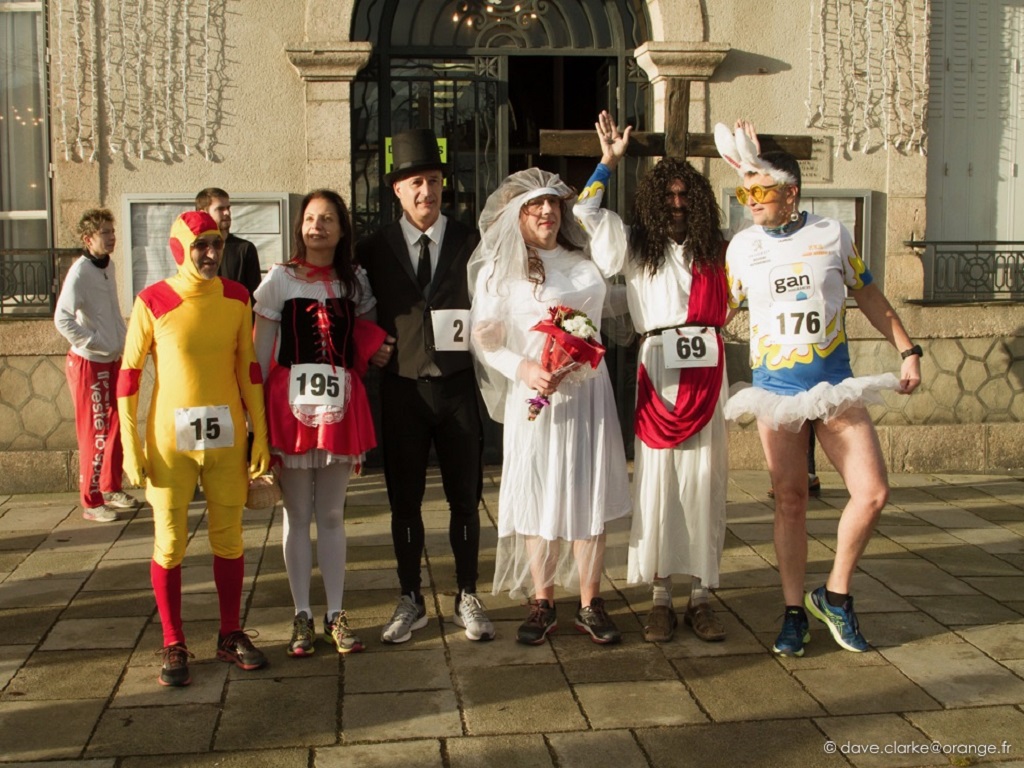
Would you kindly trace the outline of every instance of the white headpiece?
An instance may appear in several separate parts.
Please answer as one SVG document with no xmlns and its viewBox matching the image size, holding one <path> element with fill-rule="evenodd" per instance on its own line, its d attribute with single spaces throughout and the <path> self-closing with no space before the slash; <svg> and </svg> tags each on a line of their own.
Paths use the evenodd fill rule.
<svg viewBox="0 0 1024 768">
<path fill-rule="evenodd" d="M 751 173 L 768 175 L 779 184 L 796 185 L 798 181 L 788 172 L 778 168 L 760 157 L 760 146 L 755 137 L 748 136 L 743 127 L 737 126 L 734 133 L 724 124 L 718 122 L 715 126 L 715 142 L 720 156 L 732 166 L 741 178 Z"/>
<path fill-rule="evenodd" d="M 474 288 L 480 270 L 488 266 L 490 283 L 499 287 L 507 286 L 508 281 L 527 278 L 528 272 L 528 257 L 526 245 L 520 230 L 519 213 L 525 203 L 537 197 L 549 195 L 561 198 L 564 202 L 564 211 L 561 219 L 560 234 L 577 246 L 585 249 L 590 241 L 572 213 L 577 194 L 555 174 L 535 167 L 509 175 L 488 198 L 478 221 L 481 239 L 470 260 L 468 267 L 470 291 Z"/>
</svg>

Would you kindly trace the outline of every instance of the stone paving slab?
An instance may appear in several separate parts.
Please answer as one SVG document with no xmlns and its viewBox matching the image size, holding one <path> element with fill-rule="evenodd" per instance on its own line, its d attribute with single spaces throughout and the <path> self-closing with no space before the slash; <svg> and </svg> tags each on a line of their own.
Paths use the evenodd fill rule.
<svg viewBox="0 0 1024 768">
<path fill-rule="evenodd" d="M 630 768 L 649 765 L 634 735 L 630 731 L 616 730 L 612 731 L 552 734 L 547 738 L 555 754 L 559 768 Z"/>
<path fill-rule="evenodd" d="M 89 757 L 104 757 L 120 755 L 157 755 L 187 752 L 205 753 L 210 750 L 216 725 L 220 715 L 219 706 L 186 704 L 170 706 L 108 709 L 103 715 L 85 753 Z"/>
<path fill-rule="evenodd" d="M 472 643 L 453 622 L 454 562 L 447 539 L 447 509 L 436 478 L 428 493 L 423 581 L 430 621 L 405 645 L 382 645 L 378 634 L 398 598 L 386 496 L 379 473 L 357 479 L 348 494 L 349 568 L 345 605 L 367 651 L 343 657 L 320 638 L 314 657 L 294 660 L 285 654 L 293 612 L 281 548 L 281 507 L 245 515 L 246 585 L 241 614 L 271 663 L 250 673 L 214 659 L 218 615 L 202 502 L 192 504 L 183 603 L 190 648 L 195 652 L 191 687 L 171 690 L 158 685 L 161 635 L 148 578 L 152 523 L 148 507 L 109 526 L 82 521 L 74 497 L 10 498 L 0 508 L 0 765 L 61 761 L 78 766 L 374 766 L 570 766 L 863 765 L 950 765 L 950 760 L 825 754 L 826 735 L 846 733 L 861 739 L 976 741 L 1024 731 L 1024 554 L 1012 544 L 1024 534 L 1024 485 L 1019 478 L 893 476 L 894 493 L 853 582 L 861 626 L 875 650 L 856 655 L 841 650 L 816 620 L 805 657 L 777 659 L 769 653 L 783 613 L 771 537 L 772 511 L 764 472 L 732 473 L 722 585 L 712 598 L 729 634 L 723 643 L 702 643 L 682 624 L 669 644 L 647 644 L 640 634 L 650 603 L 649 587 L 624 583 L 628 524 L 610 532 L 603 595 L 625 638 L 622 646 L 598 647 L 573 627 L 576 598 L 558 591 L 561 631 L 536 648 L 513 642 L 526 610 L 522 602 L 489 594 L 496 538 L 498 472 L 487 468 L 479 589 L 499 634 L 491 643 Z M 810 560 L 806 588 L 820 586 L 831 563 L 837 520 L 847 498 L 832 472 L 823 499 L 808 506 Z M 57 739 L 38 727 L 58 714 L 66 731 Z M 41 509 L 49 529 L 30 528 L 23 512 Z M 1024 761 L 1023 751 L 977 758 L 983 762 Z M 321 624 L 322 585 L 314 574 L 313 605 Z M 12 513 L 18 529 L 4 531 L 3 519 Z M 677 610 L 685 606 L 685 587 L 677 589 Z"/>
<path fill-rule="evenodd" d="M 975 590 L 960 580 L 923 559 L 915 560 L 898 559 L 894 560 L 876 559 L 865 559 L 861 564 L 862 569 L 898 594 L 904 596 L 974 594 Z"/>
<path fill-rule="evenodd" d="M 131 652 L 124 650 L 83 650 L 79 653 L 50 652 L 44 650 L 33 654 L 21 668 L 0 695 L 1 701 L 101 699 L 106 700 L 114 689 L 120 679 Z"/>
<path fill-rule="evenodd" d="M 282 749 L 278 750 L 243 751 L 226 753 L 163 755 L 156 757 L 134 757 L 123 759 L 119 764 L 120 768 L 308 768 L 310 759 L 308 749 Z M 79 768 L 91 768 L 100 765 L 94 761 L 80 763 Z"/>
<path fill-rule="evenodd" d="M 417 690 L 451 690 L 451 676 L 445 652 L 440 649 L 416 649 L 403 653 L 373 653 L 351 658 L 353 663 L 346 665 L 345 694 L 391 692 Z"/>
<path fill-rule="evenodd" d="M 8 579 L 0 584 L 0 609 L 9 608 L 36 608 L 42 606 L 64 607 L 81 587 L 85 577 L 74 578 L 54 578 L 23 580 Z"/>
<path fill-rule="evenodd" d="M 336 715 L 340 681 L 336 675 L 312 680 L 299 678 L 231 679 L 228 685 L 223 713 L 218 724 L 214 746 L 218 752 L 254 748 L 272 748 L 328 745 L 336 743 L 337 722 Z"/>
<path fill-rule="evenodd" d="M 96 550 L 74 550 L 69 552 L 39 549 L 26 557 L 18 564 L 16 572 L 12 573 L 8 581 L 59 577 L 64 578 L 87 578 L 100 561 L 103 553 Z"/>
<path fill-rule="evenodd" d="M 62 619 L 123 617 L 134 616 L 152 616 L 156 610 L 155 601 L 151 589 L 139 590 L 96 592 L 80 592 L 68 605 L 61 615 Z"/>
<path fill-rule="evenodd" d="M 314 768 L 394 768 L 398 766 L 407 766 L 419 768 L 443 768 L 443 762 L 440 742 L 436 740 L 420 740 L 378 744 L 317 748 L 315 754 Z M 488 765 L 483 761 L 472 763 L 476 765 Z M 306 768 L 307 763 L 302 763 L 302 768 Z"/>
<path fill-rule="evenodd" d="M 776 661 L 770 654 L 698 659 L 678 659 L 673 661 L 683 680 L 692 691 L 702 709 L 716 722 L 777 719 L 781 717 L 808 717 L 823 714 L 822 708 Z M 750 695 L 755 691 L 767 692 L 762 696 Z"/>
<path fill-rule="evenodd" d="M 586 730 L 587 724 L 579 709 L 559 667 L 546 665 L 512 666 L 460 670 L 458 677 L 465 714 L 467 733 L 473 735 L 548 732 L 570 730 Z"/>
<path fill-rule="evenodd" d="M 110 704 L 110 708 L 123 708 L 161 706 L 175 706 L 195 704 L 220 705 L 229 669 L 226 664 L 210 661 L 190 664 L 191 684 L 186 687 L 165 687 L 157 683 L 160 673 L 161 656 L 154 656 L 151 664 L 128 666 Z"/>
<path fill-rule="evenodd" d="M 1024 574 L 1017 576 L 995 577 L 967 577 L 963 580 L 973 588 L 1001 602 L 1020 599 L 1021 595 L 1024 595 Z"/>
<path fill-rule="evenodd" d="M 792 670 L 795 677 L 822 706 L 831 715 L 844 715 L 933 709 L 941 706 L 910 681 L 898 670 L 890 666 L 836 667 L 804 670 L 794 663 Z"/>
<path fill-rule="evenodd" d="M 761 768 L 762 766 L 832 768 L 850 765 L 839 756 L 826 754 L 822 749 L 826 739 L 818 728 L 809 721 L 801 720 L 772 720 L 757 722 L 737 722 L 677 728 L 641 729 L 636 731 L 637 739 L 655 768 L 709 768 L 713 766 L 734 766 L 738 768 Z"/>
<path fill-rule="evenodd" d="M 968 643 L 942 644 L 915 644 L 883 649 L 880 653 L 946 708 L 1019 703 L 1024 702 L 1024 681 Z"/>
<path fill-rule="evenodd" d="M 963 544 L 956 546 L 925 550 L 917 553 L 950 574 L 958 577 L 971 576 L 1020 576 L 1020 570 L 1002 557 L 991 554 L 971 545 Z"/>
<path fill-rule="evenodd" d="M 99 698 L 73 701 L 55 701 L 49 700 L 0 702 L 0 754 L 8 761 L 41 761 L 76 758 L 90 741 L 97 722 L 104 715 L 104 701 Z M 51 723 L 60 723 L 60 728 L 47 727 Z"/>
<path fill-rule="evenodd" d="M 979 625 L 963 628 L 958 632 L 959 636 L 973 645 L 990 657 L 998 661 L 1013 660 L 1024 660 L 1024 618 L 1020 618 L 1015 621 L 988 625 Z"/>
<path fill-rule="evenodd" d="M 901 768 L 913 766 L 949 765 L 947 760 L 930 752 L 911 751 L 915 748 L 926 746 L 930 740 L 921 732 L 896 714 L 869 714 L 843 717 L 820 718 L 815 720 L 815 724 L 820 727 L 836 750 L 858 768 Z"/>
<path fill-rule="evenodd" d="M 682 682 L 678 680 L 658 680 L 639 685 L 632 681 L 583 684 L 575 686 L 575 692 L 586 717 L 593 729 L 613 729 L 701 724 L 707 722 L 707 718 Z"/>
<path fill-rule="evenodd" d="M 137 643 L 148 618 L 144 616 L 122 618 L 112 617 L 76 619 L 61 619 L 54 626 L 41 647 L 41 651 L 60 651 L 105 648 L 134 648 Z"/>
<path fill-rule="evenodd" d="M 1020 614 L 987 596 L 986 595 L 954 595 L 910 597 L 909 601 L 916 607 L 946 626 L 953 627 L 961 625 L 973 626 L 1010 621 L 1021 618 Z"/>
<path fill-rule="evenodd" d="M 909 722 L 924 733 L 932 740 L 942 745 L 951 759 L 959 757 L 960 764 L 968 765 L 975 759 L 982 762 L 1004 760 L 1009 756 L 1024 757 L 1024 714 L 1016 707 L 986 707 L 932 712 L 910 712 L 905 715 Z"/>
<path fill-rule="evenodd" d="M 462 735 L 463 730 L 457 701 L 453 691 L 407 691 L 396 693 L 354 694 L 345 697 L 342 713 L 342 735 L 344 742 L 350 743 L 418 738 L 437 738 Z"/>
</svg>

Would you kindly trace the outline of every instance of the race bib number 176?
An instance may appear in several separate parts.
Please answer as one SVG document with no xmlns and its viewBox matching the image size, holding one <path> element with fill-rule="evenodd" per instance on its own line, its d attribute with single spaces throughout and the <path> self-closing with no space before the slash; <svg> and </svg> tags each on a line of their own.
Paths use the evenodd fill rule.
<svg viewBox="0 0 1024 768">
<path fill-rule="evenodd" d="M 826 335 L 825 301 L 818 299 L 810 299 L 801 301 L 775 302 L 771 305 L 769 325 L 775 343 L 781 345 L 802 345 L 824 343 Z"/>
</svg>

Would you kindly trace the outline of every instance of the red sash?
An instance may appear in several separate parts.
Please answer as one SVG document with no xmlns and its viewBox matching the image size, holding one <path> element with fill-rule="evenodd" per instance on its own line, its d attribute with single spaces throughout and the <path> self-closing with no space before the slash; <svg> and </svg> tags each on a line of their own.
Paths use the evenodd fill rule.
<svg viewBox="0 0 1024 768">
<path fill-rule="evenodd" d="M 666 408 L 643 365 L 638 366 L 636 407 L 634 425 L 635 433 L 647 446 L 657 449 L 673 448 L 701 430 L 710 421 L 716 406 L 722 384 L 725 361 L 723 340 L 718 333 L 719 363 L 717 367 L 679 368 L 679 386 L 676 403 L 671 411 Z M 724 269 L 717 265 L 695 265 L 688 308 L 687 324 L 720 327 L 724 324 L 727 310 L 727 290 Z"/>
</svg>

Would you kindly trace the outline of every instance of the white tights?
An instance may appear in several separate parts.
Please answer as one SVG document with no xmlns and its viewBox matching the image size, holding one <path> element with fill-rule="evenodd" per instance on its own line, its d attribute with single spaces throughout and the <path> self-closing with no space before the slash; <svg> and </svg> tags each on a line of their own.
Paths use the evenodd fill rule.
<svg viewBox="0 0 1024 768">
<path fill-rule="evenodd" d="M 311 524 L 315 513 L 317 531 L 317 560 L 324 583 L 327 602 L 327 615 L 331 616 L 342 610 L 346 562 L 346 538 L 344 524 L 344 503 L 351 470 L 351 464 L 330 464 L 320 469 L 282 469 L 280 478 L 284 508 L 283 545 L 285 563 L 296 614 L 305 611 L 310 618 L 314 616 L 310 606 L 310 586 L 312 567 Z"/>
</svg>

